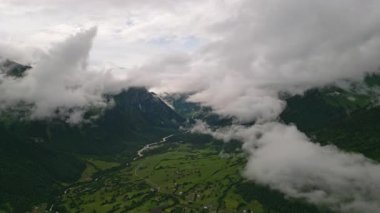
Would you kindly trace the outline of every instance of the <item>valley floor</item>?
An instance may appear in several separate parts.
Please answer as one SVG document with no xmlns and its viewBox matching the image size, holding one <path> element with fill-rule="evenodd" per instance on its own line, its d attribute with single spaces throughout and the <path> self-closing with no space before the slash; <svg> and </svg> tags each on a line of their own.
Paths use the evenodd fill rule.
<svg viewBox="0 0 380 213">
<path fill-rule="evenodd" d="M 245 159 L 238 155 L 233 155 L 226 157 L 221 157 L 218 152 L 211 147 L 196 149 L 186 144 L 173 145 L 167 152 L 157 154 L 137 160 L 124 169 L 93 181 L 70 189 L 62 197 L 62 204 L 69 212 L 105 212 L 109 211 L 116 212 L 148 212 L 153 209 L 160 209 L 166 212 L 187 210 L 196 212 L 205 211 L 212 211 L 229 212 L 239 210 L 249 212 L 261 212 L 263 207 L 256 201 L 248 203 L 235 193 L 235 185 L 241 182 L 240 167 Z"/>
<path fill-rule="evenodd" d="M 298 207 L 305 208 L 303 204 L 284 200 L 281 195 L 271 191 L 244 181 L 241 172 L 245 163 L 244 153 L 238 152 L 226 153 L 222 151 L 221 146 L 211 142 L 200 145 L 181 142 L 170 142 L 150 151 L 143 157 L 133 161 L 114 171 L 106 173 L 90 181 L 78 184 L 67 189 L 55 204 L 53 209 L 62 212 L 173 212 L 284 212 L 297 212 Z M 247 187 L 251 191 L 246 191 Z"/>
</svg>

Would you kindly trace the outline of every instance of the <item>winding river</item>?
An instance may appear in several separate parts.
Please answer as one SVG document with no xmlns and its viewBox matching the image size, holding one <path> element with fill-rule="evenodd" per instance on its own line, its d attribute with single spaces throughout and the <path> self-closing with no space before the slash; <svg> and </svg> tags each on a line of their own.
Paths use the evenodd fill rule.
<svg viewBox="0 0 380 213">
<path fill-rule="evenodd" d="M 161 141 L 148 144 L 144 146 L 144 147 L 137 151 L 137 157 L 136 157 L 132 160 L 136 160 L 142 157 L 143 157 L 143 152 L 144 152 L 151 149 L 157 148 L 157 146 L 166 142 L 168 138 L 172 137 L 173 135 L 173 134 L 162 138 Z"/>
</svg>

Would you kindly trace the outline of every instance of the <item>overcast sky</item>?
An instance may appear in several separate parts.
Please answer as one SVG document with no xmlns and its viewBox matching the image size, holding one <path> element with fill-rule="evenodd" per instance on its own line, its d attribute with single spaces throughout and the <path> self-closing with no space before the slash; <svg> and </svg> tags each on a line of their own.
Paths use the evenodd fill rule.
<svg viewBox="0 0 380 213">
<path fill-rule="evenodd" d="M 210 32 L 206 27 L 216 22 L 220 22 L 227 17 L 226 10 L 232 6 L 234 1 L 227 3 L 223 1 L 210 1 L 192 0 L 186 1 L 164 0 L 159 1 L 149 0 L 110 0 L 106 1 L 98 0 L 33 0 L 29 1 L 17 0 L 0 0 L 0 35 L 3 42 L 10 43 L 18 47 L 27 48 L 46 49 L 56 42 L 61 41 L 70 35 L 93 26 L 98 26 L 98 33 L 92 53 L 92 63 L 109 63 L 113 65 L 126 66 L 140 64 L 148 58 L 168 53 L 181 52 L 192 52 L 203 44 L 218 37 Z"/>
</svg>

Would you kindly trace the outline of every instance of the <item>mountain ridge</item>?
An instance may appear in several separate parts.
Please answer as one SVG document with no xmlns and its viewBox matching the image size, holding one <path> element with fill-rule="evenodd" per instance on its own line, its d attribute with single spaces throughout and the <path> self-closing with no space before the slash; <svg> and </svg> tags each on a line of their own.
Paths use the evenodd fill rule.
<svg viewBox="0 0 380 213">
<path fill-rule="evenodd" d="M 69 124 L 59 118 L 55 118 L 47 120 L 39 120 L 21 119 L 16 115 L 0 115 L 0 134 L 2 138 L 0 145 L 0 167 L 2 172 L 0 184 L 0 204 L 9 204 L 13 207 L 15 212 L 23 212 L 29 209 L 32 203 L 37 204 L 47 201 L 62 189 L 62 183 L 69 183 L 78 180 L 86 166 L 77 155 L 91 155 L 106 156 L 112 154 L 116 156 L 122 153 L 126 161 L 133 156 L 136 150 L 170 133 L 175 132 L 185 120 L 157 97 L 143 88 L 132 88 L 122 91 L 116 95 L 106 97 L 114 100 L 114 106 L 105 109 L 97 119 L 77 125 Z M 4 208 L 0 205 L 0 209 Z"/>
</svg>

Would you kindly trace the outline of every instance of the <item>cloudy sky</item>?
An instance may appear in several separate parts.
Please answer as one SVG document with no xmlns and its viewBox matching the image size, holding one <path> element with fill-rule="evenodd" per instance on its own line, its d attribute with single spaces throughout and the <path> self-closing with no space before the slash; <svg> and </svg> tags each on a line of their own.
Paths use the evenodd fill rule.
<svg viewBox="0 0 380 213">
<path fill-rule="evenodd" d="M 221 114 L 241 114 L 241 119 L 247 120 L 259 117 L 274 117 L 283 108 L 283 104 L 277 100 L 276 93 L 280 90 L 289 90 L 293 92 L 303 92 L 307 87 L 324 85 L 341 78 L 359 78 L 365 72 L 378 70 L 378 62 L 380 42 L 379 33 L 380 15 L 379 2 L 374 0 L 348 0 L 324 1 L 308 0 L 266 1 L 230 0 L 194 0 L 184 1 L 166 0 L 160 1 L 144 0 L 140 1 L 118 0 L 100 1 L 78 0 L 1 0 L 0 8 L 0 56 L 11 58 L 21 62 L 36 63 L 51 49 L 71 36 L 96 26 L 97 34 L 93 39 L 88 61 L 89 66 L 104 70 L 113 70 L 114 75 L 129 75 L 132 84 L 142 84 L 160 91 L 181 91 L 196 90 L 201 92 L 191 99 L 210 105 Z M 235 112 L 241 105 L 253 107 L 246 109 L 247 113 Z M 214 95 L 222 88 L 228 88 L 228 94 Z M 274 106 L 271 111 L 262 112 L 268 104 Z M 258 94 L 260 100 L 252 100 L 252 93 Z M 220 108 L 228 101 L 230 105 Z M 254 116 L 250 115 L 253 110 L 257 112 Z"/>
<path fill-rule="evenodd" d="M 168 0 L 110 0 L 106 1 L 98 0 L 0 0 L 0 57 L 33 64 L 33 68 L 22 80 L 0 76 L 0 102 L 2 107 L 17 104 L 20 100 L 35 104 L 32 118 L 54 117 L 55 108 L 77 109 L 70 119 L 77 122 L 86 106 L 107 106 L 101 95 L 105 93 L 115 93 L 121 89 L 133 86 L 144 86 L 159 92 L 193 92 L 189 100 L 209 106 L 219 115 L 235 117 L 236 123 L 227 129 L 211 130 L 203 124 L 196 126 L 194 131 L 204 132 L 227 141 L 234 138 L 244 142 L 243 148 L 250 154 L 244 175 L 249 179 L 267 185 L 292 197 L 303 198 L 313 203 L 323 204 L 335 209 L 350 212 L 376 212 L 380 207 L 380 166 L 362 155 L 342 152 L 335 147 L 324 147 L 312 142 L 294 126 L 286 126 L 275 121 L 286 105 L 279 97 L 280 92 L 299 94 L 312 87 L 319 87 L 344 79 L 360 79 L 367 72 L 379 72 L 380 44 L 380 0 L 336 0 L 332 1 L 310 0 L 191 0 L 184 1 Z M 245 127 L 238 123 L 257 121 L 254 127 Z"/>
<path fill-rule="evenodd" d="M 5 39 L 4 43 L 11 43 L 20 48 L 48 49 L 52 45 L 81 30 L 94 26 L 98 26 L 98 33 L 92 53 L 92 63 L 109 63 L 113 65 L 124 66 L 140 64 L 148 58 L 164 54 L 177 52 L 191 52 L 216 37 L 207 29 L 209 25 L 227 18 L 225 12 L 234 2 L 227 3 L 223 1 L 202 1 L 198 0 L 182 1 L 168 0 L 158 1 L 144 0 L 140 1 L 126 0 L 112 0 L 108 1 L 96 0 L 82 0 L 78 1 L 70 0 L 34 0 L 30 1 L 14 0 L 1 0 L 0 5 L 0 36 Z"/>
</svg>

